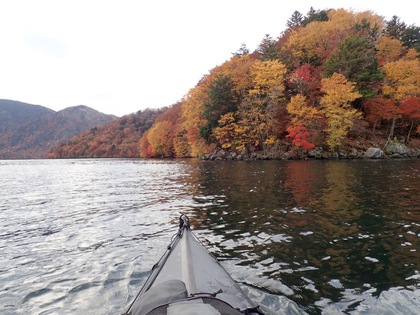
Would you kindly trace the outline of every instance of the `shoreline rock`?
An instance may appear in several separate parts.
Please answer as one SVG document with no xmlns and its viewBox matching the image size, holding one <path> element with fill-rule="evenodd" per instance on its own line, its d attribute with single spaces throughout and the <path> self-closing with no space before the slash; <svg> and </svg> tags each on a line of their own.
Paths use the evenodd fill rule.
<svg viewBox="0 0 420 315">
<path fill-rule="evenodd" d="M 413 159 L 420 158 L 420 149 L 414 148 L 409 148 L 403 144 L 393 144 L 388 146 L 383 150 L 377 147 L 370 147 L 366 150 L 364 150 L 353 148 L 348 152 L 344 151 L 340 152 L 332 152 L 324 151 L 321 147 L 308 150 L 292 150 L 279 152 L 275 155 L 268 155 L 261 152 L 253 152 L 251 153 L 245 150 L 238 152 L 234 150 L 228 150 L 217 148 L 212 152 L 201 157 L 202 160 L 215 161 L 245 161 L 268 160 L 327 160 L 338 159 L 340 160 L 347 159 Z"/>
</svg>

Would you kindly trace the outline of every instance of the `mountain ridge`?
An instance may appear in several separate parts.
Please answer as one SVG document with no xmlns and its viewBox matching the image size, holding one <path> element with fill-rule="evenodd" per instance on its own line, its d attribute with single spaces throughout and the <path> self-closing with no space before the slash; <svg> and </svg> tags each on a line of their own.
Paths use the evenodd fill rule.
<svg viewBox="0 0 420 315">
<path fill-rule="evenodd" d="M 72 137 L 92 128 L 108 123 L 118 118 L 117 116 L 104 114 L 96 110 L 84 105 L 71 106 L 59 111 L 55 111 L 43 106 L 30 104 L 17 101 L 7 100 L 0 100 L 0 125 L 2 126 L 0 130 L 0 159 L 45 158 L 50 149 L 68 140 Z"/>
</svg>

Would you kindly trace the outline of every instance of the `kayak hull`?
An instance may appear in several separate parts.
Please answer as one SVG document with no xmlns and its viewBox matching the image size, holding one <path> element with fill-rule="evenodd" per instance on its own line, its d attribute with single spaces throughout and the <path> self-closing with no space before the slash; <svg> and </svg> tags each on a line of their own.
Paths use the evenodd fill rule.
<svg viewBox="0 0 420 315">
<path fill-rule="evenodd" d="M 188 219 L 184 214 L 180 219 L 180 228 L 162 257 L 153 268 L 151 273 L 137 296 L 126 313 L 128 315 L 154 315 L 153 310 L 162 309 L 161 313 L 155 314 L 187 314 L 214 315 L 225 314 L 229 315 L 244 314 L 263 314 L 256 305 L 250 300 L 217 260 L 202 244 L 191 230 Z M 195 310 L 190 313 L 186 312 L 189 308 Z"/>
</svg>

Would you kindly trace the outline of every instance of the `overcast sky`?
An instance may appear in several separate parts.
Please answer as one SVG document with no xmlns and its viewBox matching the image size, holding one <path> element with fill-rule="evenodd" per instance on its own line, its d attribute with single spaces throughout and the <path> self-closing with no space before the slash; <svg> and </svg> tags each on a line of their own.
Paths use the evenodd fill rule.
<svg viewBox="0 0 420 315">
<path fill-rule="evenodd" d="M 322 0 L 312 1 L 296 0 L 292 1 L 270 0 L 251 1 L 245 0 L 163 0 L 137 1 L 121 0 L 110 1 L 104 0 L 50 0 L 0 0 L 0 99 L 10 99 L 45 106 L 54 110 L 59 110 L 76 105 L 86 105 L 104 113 L 120 116 L 148 108 L 158 108 L 176 103 L 211 69 L 227 60 L 245 43 L 250 51 L 254 51 L 267 33 L 276 39 L 285 28 L 285 24 L 295 10 L 305 15 L 311 6 L 315 9 L 342 8 L 356 12 L 370 10 L 388 19 L 397 14 L 405 24 L 420 26 L 420 13 L 413 5 L 414 1 L 408 0 L 386 3 L 382 0 Z"/>
</svg>

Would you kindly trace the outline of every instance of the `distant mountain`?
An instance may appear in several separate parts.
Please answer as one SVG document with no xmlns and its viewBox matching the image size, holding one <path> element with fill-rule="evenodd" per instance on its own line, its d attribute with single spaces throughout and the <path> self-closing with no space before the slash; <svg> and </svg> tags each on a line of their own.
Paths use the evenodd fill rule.
<svg viewBox="0 0 420 315">
<path fill-rule="evenodd" d="M 78 135 L 73 137 L 68 141 L 52 149 L 48 156 L 50 158 L 120 158 L 127 158 L 140 157 L 140 139 L 144 133 L 153 125 L 158 116 L 165 112 L 168 108 L 160 109 L 148 109 L 127 115 L 114 120 L 107 124 L 93 128 Z"/>
<path fill-rule="evenodd" d="M 38 105 L 34 105 L 26 103 L 10 100 L 0 99 L 0 136 L 5 133 L 20 125 L 25 123 L 39 118 L 45 115 L 54 113 L 55 111 L 45 107 Z"/>
<path fill-rule="evenodd" d="M 5 159 L 36 158 L 45 158 L 48 152 L 54 147 L 69 140 L 70 138 L 94 127 L 102 125 L 118 118 L 113 115 L 106 115 L 86 106 L 81 105 L 67 108 L 58 112 L 39 106 L 16 102 L 9 102 L 0 103 L 1 121 L 6 121 L 7 126 L 0 134 L 0 158 Z M 17 105 L 15 109 L 13 105 Z"/>
</svg>

